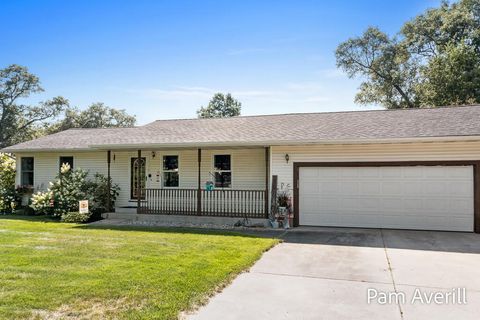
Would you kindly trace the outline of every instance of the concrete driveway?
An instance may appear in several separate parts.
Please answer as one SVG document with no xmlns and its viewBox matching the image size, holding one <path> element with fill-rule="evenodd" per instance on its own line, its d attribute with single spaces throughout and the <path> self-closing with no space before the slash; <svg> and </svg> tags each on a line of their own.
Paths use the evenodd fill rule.
<svg viewBox="0 0 480 320">
<path fill-rule="evenodd" d="M 480 235 L 465 233 L 335 228 L 297 228 L 283 235 L 284 242 L 266 253 L 249 271 L 236 278 L 231 285 L 210 300 L 208 304 L 189 317 L 191 319 L 383 319 L 480 319 Z M 455 288 L 465 288 L 466 304 L 463 299 L 463 291 Z M 427 301 L 438 295 L 437 303 Z"/>
</svg>

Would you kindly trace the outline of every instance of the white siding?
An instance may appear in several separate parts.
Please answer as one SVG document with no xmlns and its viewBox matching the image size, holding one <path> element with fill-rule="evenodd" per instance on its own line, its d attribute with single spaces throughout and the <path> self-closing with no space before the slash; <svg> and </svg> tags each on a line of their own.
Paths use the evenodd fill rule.
<svg viewBox="0 0 480 320">
<path fill-rule="evenodd" d="M 81 168 L 89 171 L 89 174 L 92 175 L 97 172 L 104 174 L 107 174 L 106 152 L 66 152 L 64 153 L 28 153 L 17 154 L 17 172 L 20 173 L 20 162 L 21 157 L 34 157 L 34 185 L 36 190 L 46 190 L 49 186 L 49 182 L 53 180 L 58 173 L 60 164 L 59 162 L 61 156 L 74 156 L 74 168 Z M 19 174 L 17 174 L 16 180 L 16 184 L 20 185 L 21 183 Z"/>
<path fill-rule="evenodd" d="M 237 189 L 254 189 L 263 190 L 265 186 L 265 148 L 253 148 L 251 149 L 226 149 L 216 150 L 210 149 L 202 150 L 202 172 L 201 179 L 203 188 L 206 181 L 214 179 L 208 174 L 213 171 L 213 154 L 230 154 L 232 158 L 232 188 Z M 107 174 L 107 152 L 71 152 L 69 153 L 27 153 L 17 154 L 17 157 L 34 156 L 34 183 L 36 190 L 45 190 L 59 172 L 59 156 L 74 156 L 74 167 L 88 170 L 90 174 L 98 173 Z M 162 163 L 164 155 L 179 155 L 179 178 L 180 188 L 197 188 L 198 181 L 197 156 L 197 150 L 166 150 L 156 151 L 154 157 L 151 151 L 142 151 L 142 157 L 146 157 L 147 188 L 160 188 L 162 180 Z M 119 185 L 121 189 L 120 194 L 117 199 L 116 206 L 136 205 L 136 202 L 130 200 L 130 166 L 131 158 L 137 158 L 137 152 L 120 152 L 112 151 L 111 174 L 113 182 Z M 17 185 L 20 184 L 20 161 L 17 161 Z M 161 176 L 157 183 L 157 173 Z"/>
<path fill-rule="evenodd" d="M 332 145 L 282 146 L 271 146 L 271 175 L 278 175 L 279 184 L 289 185 L 293 189 L 293 162 L 346 162 L 369 161 L 395 161 L 462 160 L 480 160 L 480 141 L 470 141 L 468 142 L 443 142 L 421 143 L 381 144 Z M 286 164 L 285 154 L 289 154 L 289 162 Z"/>
</svg>

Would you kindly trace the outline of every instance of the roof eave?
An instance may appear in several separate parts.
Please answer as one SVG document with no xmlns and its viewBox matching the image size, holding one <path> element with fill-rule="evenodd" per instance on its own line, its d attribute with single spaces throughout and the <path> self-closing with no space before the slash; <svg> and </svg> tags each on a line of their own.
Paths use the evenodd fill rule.
<svg viewBox="0 0 480 320">
<path fill-rule="evenodd" d="M 297 145 L 326 144 L 376 144 L 399 143 L 429 142 L 468 141 L 480 141 L 480 136 L 449 136 L 447 137 L 427 137 L 405 138 L 373 139 L 349 139 L 327 140 L 272 140 L 245 142 L 221 142 L 209 143 L 205 142 L 191 143 L 150 144 L 112 144 L 90 145 L 91 149 L 102 150 L 126 150 L 149 149 L 185 148 L 237 147 L 257 147 L 274 146 Z"/>
<path fill-rule="evenodd" d="M 18 153 L 22 153 L 43 152 L 86 152 L 91 151 L 89 152 L 95 151 L 97 151 L 91 148 L 18 148 L 20 149 L 15 148 L 11 149 L 8 147 L 3 149 L 2 150 L 1 148 L 0 153 L 11 153 L 13 154 Z"/>
</svg>

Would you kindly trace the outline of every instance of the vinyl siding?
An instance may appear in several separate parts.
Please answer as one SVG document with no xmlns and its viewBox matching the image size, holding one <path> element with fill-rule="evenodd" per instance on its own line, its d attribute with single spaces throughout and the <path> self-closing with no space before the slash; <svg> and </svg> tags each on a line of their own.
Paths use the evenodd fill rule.
<svg viewBox="0 0 480 320">
<path fill-rule="evenodd" d="M 206 181 L 214 179 L 209 173 L 213 173 L 213 154 L 230 154 L 232 163 L 232 189 L 265 190 L 265 148 L 253 148 L 249 149 L 221 149 L 217 150 L 211 149 L 202 150 L 201 180 L 203 189 Z M 36 190 L 46 190 L 59 171 L 59 156 L 74 156 L 74 167 L 88 170 L 91 176 L 97 172 L 107 175 L 107 152 L 73 152 L 71 153 L 19 153 L 16 157 L 29 156 L 34 156 L 34 184 Z M 146 157 L 147 188 L 161 188 L 163 172 L 162 171 L 163 155 L 179 155 L 179 188 L 198 188 L 197 149 L 189 150 L 166 150 L 156 151 L 153 157 L 152 151 L 142 151 L 142 157 Z M 111 174 L 113 182 L 119 185 L 121 190 L 115 206 L 133 206 L 137 203 L 130 199 L 130 192 L 131 158 L 137 158 L 137 152 L 112 152 L 111 167 Z M 17 171 L 16 184 L 20 185 L 20 161 L 17 161 Z M 160 177 L 157 181 L 157 173 Z"/>
<path fill-rule="evenodd" d="M 462 160 L 480 160 L 480 141 L 469 141 L 467 142 L 443 142 L 421 143 L 381 144 L 332 145 L 284 146 L 271 146 L 271 175 L 278 175 L 279 188 L 283 185 L 293 190 L 293 162 L 347 162 L 370 161 L 395 161 Z M 289 162 L 286 164 L 285 154 L 289 154 Z"/>
<path fill-rule="evenodd" d="M 97 172 L 107 175 L 106 153 L 96 152 L 77 152 L 75 153 L 25 153 L 17 154 L 18 161 L 17 162 L 17 172 L 20 173 L 20 157 L 34 157 L 34 185 L 36 190 L 46 190 L 49 186 L 49 182 L 53 180 L 59 171 L 60 161 L 61 156 L 74 156 L 74 168 L 81 168 L 89 171 L 90 176 Z M 17 174 L 16 179 L 16 184 L 21 185 L 20 174 Z"/>
</svg>

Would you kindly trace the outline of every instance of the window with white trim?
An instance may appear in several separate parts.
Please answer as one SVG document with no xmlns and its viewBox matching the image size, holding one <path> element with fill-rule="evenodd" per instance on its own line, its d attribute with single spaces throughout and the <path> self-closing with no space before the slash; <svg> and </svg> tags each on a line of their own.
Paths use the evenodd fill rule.
<svg viewBox="0 0 480 320">
<path fill-rule="evenodd" d="M 163 186 L 166 187 L 179 187 L 179 166 L 178 155 L 165 155 L 167 156 L 163 156 Z"/>
<path fill-rule="evenodd" d="M 24 186 L 28 186 L 33 187 L 34 183 L 34 158 L 32 157 L 22 157 L 21 160 L 21 185 Z"/>
<path fill-rule="evenodd" d="M 214 155 L 214 169 L 215 183 L 215 187 L 224 188 L 231 188 L 232 184 L 231 158 L 231 155 Z"/>
</svg>

